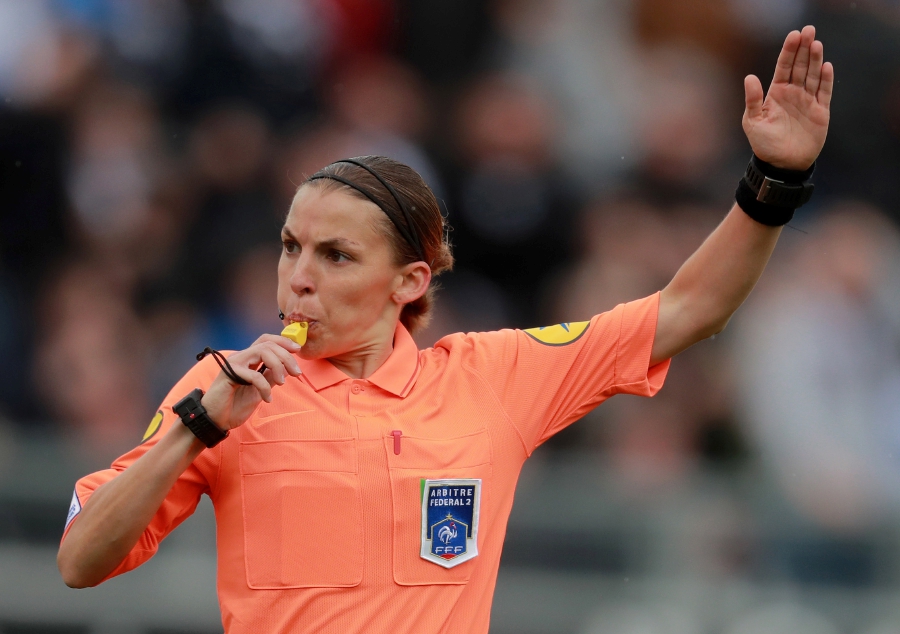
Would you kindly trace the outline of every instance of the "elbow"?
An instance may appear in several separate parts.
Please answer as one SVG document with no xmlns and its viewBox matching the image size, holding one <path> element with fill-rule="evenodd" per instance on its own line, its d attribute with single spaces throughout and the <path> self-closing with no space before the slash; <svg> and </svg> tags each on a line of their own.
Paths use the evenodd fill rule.
<svg viewBox="0 0 900 634">
<path fill-rule="evenodd" d="M 702 341 L 719 334 L 724 331 L 730 320 L 730 314 L 729 316 L 710 323 L 699 329 L 697 334 L 696 341 Z"/>
<path fill-rule="evenodd" d="M 96 586 L 98 582 L 90 578 L 79 565 L 77 561 L 73 561 L 73 556 L 62 545 L 57 556 L 57 565 L 64 582 L 69 588 L 80 589 Z"/>
<path fill-rule="evenodd" d="M 708 339 L 723 332 L 730 320 L 730 315 L 726 318 L 719 319 L 712 321 L 708 321 L 695 323 L 685 328 L 683 340 L 684 344 L 678 348 L 678 352 L 683 350 L 700 342 Z"/>
<path fill-rule="evenodd" d="M 64 582 L 69 588 L 80 589 L 91 586 L 80 574 L 76 566 L 72 565 L 63 555 L 61 550 L 57 557 L 57 565 Z"/>
<path fill-rule="evenodd" d="M 724 331 L 731 319 L 731 315 L 730 315 L 717 321 L 711 324 L 708 328 L 708 333 L 706 336 L 706 338 L 714 336 L 719 334 Z"/>
</svg>

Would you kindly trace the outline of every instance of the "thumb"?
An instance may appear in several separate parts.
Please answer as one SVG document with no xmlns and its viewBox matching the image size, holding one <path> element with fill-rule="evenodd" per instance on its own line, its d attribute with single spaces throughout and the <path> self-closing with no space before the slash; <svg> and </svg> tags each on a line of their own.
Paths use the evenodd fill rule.
<svg viewBox="0 0 900 634">
<path fill-rule="evenodd" d="M 745 77 L 744 81 L 746 114 L 750 119 L 755 119 L 762 116 L 763 96 L 763 90 L 759 78 L 752 74 Z"/>
</svg>

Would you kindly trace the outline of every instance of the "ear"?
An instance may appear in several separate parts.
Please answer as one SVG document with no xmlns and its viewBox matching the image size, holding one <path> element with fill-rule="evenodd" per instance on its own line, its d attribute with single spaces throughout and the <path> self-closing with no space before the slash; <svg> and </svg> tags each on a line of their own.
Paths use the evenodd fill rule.
<svg viewBox="0 0 900 634">
<path fill-rule="evenodd" d="M 401 306 L 414 301 L 423 296 L 429 287 L 432 276 L 431 269 L 423 261 L 419 261 L 408 264 L 401 268 L 398 283 L 392 295 L 392 299 Z"/>
</svg>

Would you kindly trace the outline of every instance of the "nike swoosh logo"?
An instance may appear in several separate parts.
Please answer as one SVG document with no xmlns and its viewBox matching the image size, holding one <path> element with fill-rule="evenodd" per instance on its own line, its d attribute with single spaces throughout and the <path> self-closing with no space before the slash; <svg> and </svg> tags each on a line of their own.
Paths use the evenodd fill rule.
<svg viewBox="0 0 900 634">
<path fill-rule="evenodd" d="M 254 424 L 259 424 L 268 422 L 274 420 L 307 413 L 314 412 L 315 410 L 312 409 L 308 410 L 304 410 L 295 412 L 281 413 L 279 414 L 255 418 L 252 422 Z"/>
</svg>

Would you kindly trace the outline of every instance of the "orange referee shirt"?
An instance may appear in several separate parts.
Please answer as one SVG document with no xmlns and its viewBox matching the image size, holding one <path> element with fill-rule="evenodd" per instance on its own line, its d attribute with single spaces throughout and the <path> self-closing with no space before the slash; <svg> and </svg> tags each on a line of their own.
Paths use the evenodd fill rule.
<svg viewBox="0 0 900 634">
<path fill-rule="evenodd" d="M 617 392 L 651 396 L 663 385 L 669 361 L 648 368 L 657 319 L 659 294 L 617 307 L 586 322 L 562 324 L 545 328 L 450 335 L 421 352 L 401 324 L 396 329 L 393 353 L 369 379 L 350 379 L 326 360 L 300 361 L 303 374 L 273 391 L 273 403 L 262 403 L 253 415 L 217 447 L 203 452 L 178 480 L 135 547 L 109 577 L 131 570 L 150 558 L 166 535 L 193 512 L 203 492 L 211 496 L 217 518 L 218 594 L 225 630 L 229 633 L 391 633 L 488 632 L 492 597 L 508 518 L 521 465 L 537 446 Z M 206 389 L 220 370 L 209 357 L 195 366 L 170 392 L 148 430 L 143 443 L 106 469 L 78 480 L 68 525 L 98 487 L 115 477 L 149 449 L 178 419 L 170 407 L 195 387 Z"/>
</svg>

